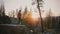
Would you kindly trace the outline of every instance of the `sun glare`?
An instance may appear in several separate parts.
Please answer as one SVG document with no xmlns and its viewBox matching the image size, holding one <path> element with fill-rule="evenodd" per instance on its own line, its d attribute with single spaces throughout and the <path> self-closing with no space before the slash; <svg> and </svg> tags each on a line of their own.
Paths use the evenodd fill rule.
<svg viewBox="0 0 60 34">
<path fill-rule="evenodd" d="M 32 12 L 32 18 L 34 19 L 38 19 L 39 18 L 39 14 L 36 12 Z"/>
</svg>

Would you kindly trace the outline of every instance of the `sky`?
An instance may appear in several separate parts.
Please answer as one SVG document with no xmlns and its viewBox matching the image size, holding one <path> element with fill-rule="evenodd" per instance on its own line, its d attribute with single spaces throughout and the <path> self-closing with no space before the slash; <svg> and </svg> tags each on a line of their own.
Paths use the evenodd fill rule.
<svg viewBox="0 0 60 34">
<path fill-rule="evenodd" d="M 45 2 L 45 10 L 49 9 L 50 7 L 51 9 L 51 10 L 53 13 L 54 14 L 57 16 L 60 14 L 60 0 L 44 0 Z"/>
<path fill-rule="evenodd" d="M 21 6 L 23 10 L 24 9 L 26 5 L 28 8 L 28 9 L 32 9 L 36 8 L 36 5 L 32 5 L 32 0 L 3 0 L 4 2 L 5 7 L 6 11 L 6 15 L 9 11 L 14 10 L 16 10 L 18 8 L 19 10 Z M 60 13 L 60 0 L 42 0 L 44 1 L 43 5 L 43 9 L 44 11 L 42 15 L 45 16 L 47 11 L 51 8 L 51 10 L 55 16 L 58 16 Z"/>
</svg>

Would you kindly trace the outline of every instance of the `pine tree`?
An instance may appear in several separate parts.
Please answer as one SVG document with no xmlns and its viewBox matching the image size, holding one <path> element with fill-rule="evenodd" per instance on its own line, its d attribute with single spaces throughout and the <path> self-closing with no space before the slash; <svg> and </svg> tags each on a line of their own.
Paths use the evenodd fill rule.
<svg viewBox="0 0 60 34">
<path fill-rule="evenodd" d="M 25 18 L 25 16 L 26 16 L 28 11 L 26 6 L 23 14 L 23 18 Z"/>
<path fill-rule="evenodd" d="M 51 8 L 50 8 L 48 13 L 47 14 L 47 27 L 50 28 L 52 27 L 52 15 Z"/>
</svg>

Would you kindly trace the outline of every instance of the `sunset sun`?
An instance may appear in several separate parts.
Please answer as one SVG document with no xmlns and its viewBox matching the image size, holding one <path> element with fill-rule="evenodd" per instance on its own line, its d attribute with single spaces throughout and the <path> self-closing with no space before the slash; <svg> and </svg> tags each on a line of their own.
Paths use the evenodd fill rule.
<svg viewBox="0 0 60 34">
<path fill-rule="evenodd" d="M 32 18 L 34 19 L 38 19 L 39 18 L 39 14 L 35 12 L 32 12 Z"/>
</svg>

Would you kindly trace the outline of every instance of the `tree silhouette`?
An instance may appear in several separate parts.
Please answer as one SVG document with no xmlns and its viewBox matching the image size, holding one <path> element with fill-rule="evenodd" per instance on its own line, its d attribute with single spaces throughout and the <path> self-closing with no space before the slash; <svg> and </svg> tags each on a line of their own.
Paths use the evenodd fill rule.
<svg viewBox="0 0 60 34">
<path fill-rule="evenodd" d="M 47 14 L 47 27 L 50 28 L 52 27 L 52 13 L 50 8 L 49 11 Z"/>
<path fill-rule="evenodd" d="M 24 10 L 23 17 L 24 19 L 27 14 L 28 13 L 27 6 L 26 6 Z"/>
</svg>

